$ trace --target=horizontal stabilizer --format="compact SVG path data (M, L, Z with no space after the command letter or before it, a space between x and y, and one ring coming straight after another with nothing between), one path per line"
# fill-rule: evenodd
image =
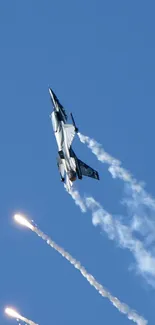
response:
M64 183L65 177L65 171L62 160L59 155L57 158L57 164L61 178L61 182L62 180Z
M83 162L79 159L78 160L78 164L80 169L83 176L85 176L97 179L99 180L99 176L98 172Z

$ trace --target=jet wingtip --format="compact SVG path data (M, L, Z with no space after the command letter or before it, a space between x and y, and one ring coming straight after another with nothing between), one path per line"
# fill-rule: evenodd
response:
M100 173L96 172L96 179L99 180L100 180L99 174Z
M75 121L73 117L73 115L74 114L70 113L71 118L75 129L76 134L77 133L79 133L79 129L77 127L75 123Z

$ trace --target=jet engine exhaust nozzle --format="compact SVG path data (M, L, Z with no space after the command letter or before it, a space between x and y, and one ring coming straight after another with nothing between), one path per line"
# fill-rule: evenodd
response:
M72 170L73 171L69 171L68 174L69 180L73 182L75 181L77 177L76 172Z

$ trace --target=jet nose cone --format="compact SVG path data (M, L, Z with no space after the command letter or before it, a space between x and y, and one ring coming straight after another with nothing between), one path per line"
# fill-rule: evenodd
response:
M49 87L49 92L52 97L53 94L51 87L50 89Z
M49 92L51 100L52 100L53 104L55 103L55 97L54 93L51 88L49 88Z

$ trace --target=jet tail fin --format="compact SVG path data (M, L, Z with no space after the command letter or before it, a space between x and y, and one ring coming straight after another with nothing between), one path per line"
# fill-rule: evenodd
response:
M79 168L81 172L82 175L85 176L97 179L99 180L99 176L98 172L83 162L79 159L77 159Z

